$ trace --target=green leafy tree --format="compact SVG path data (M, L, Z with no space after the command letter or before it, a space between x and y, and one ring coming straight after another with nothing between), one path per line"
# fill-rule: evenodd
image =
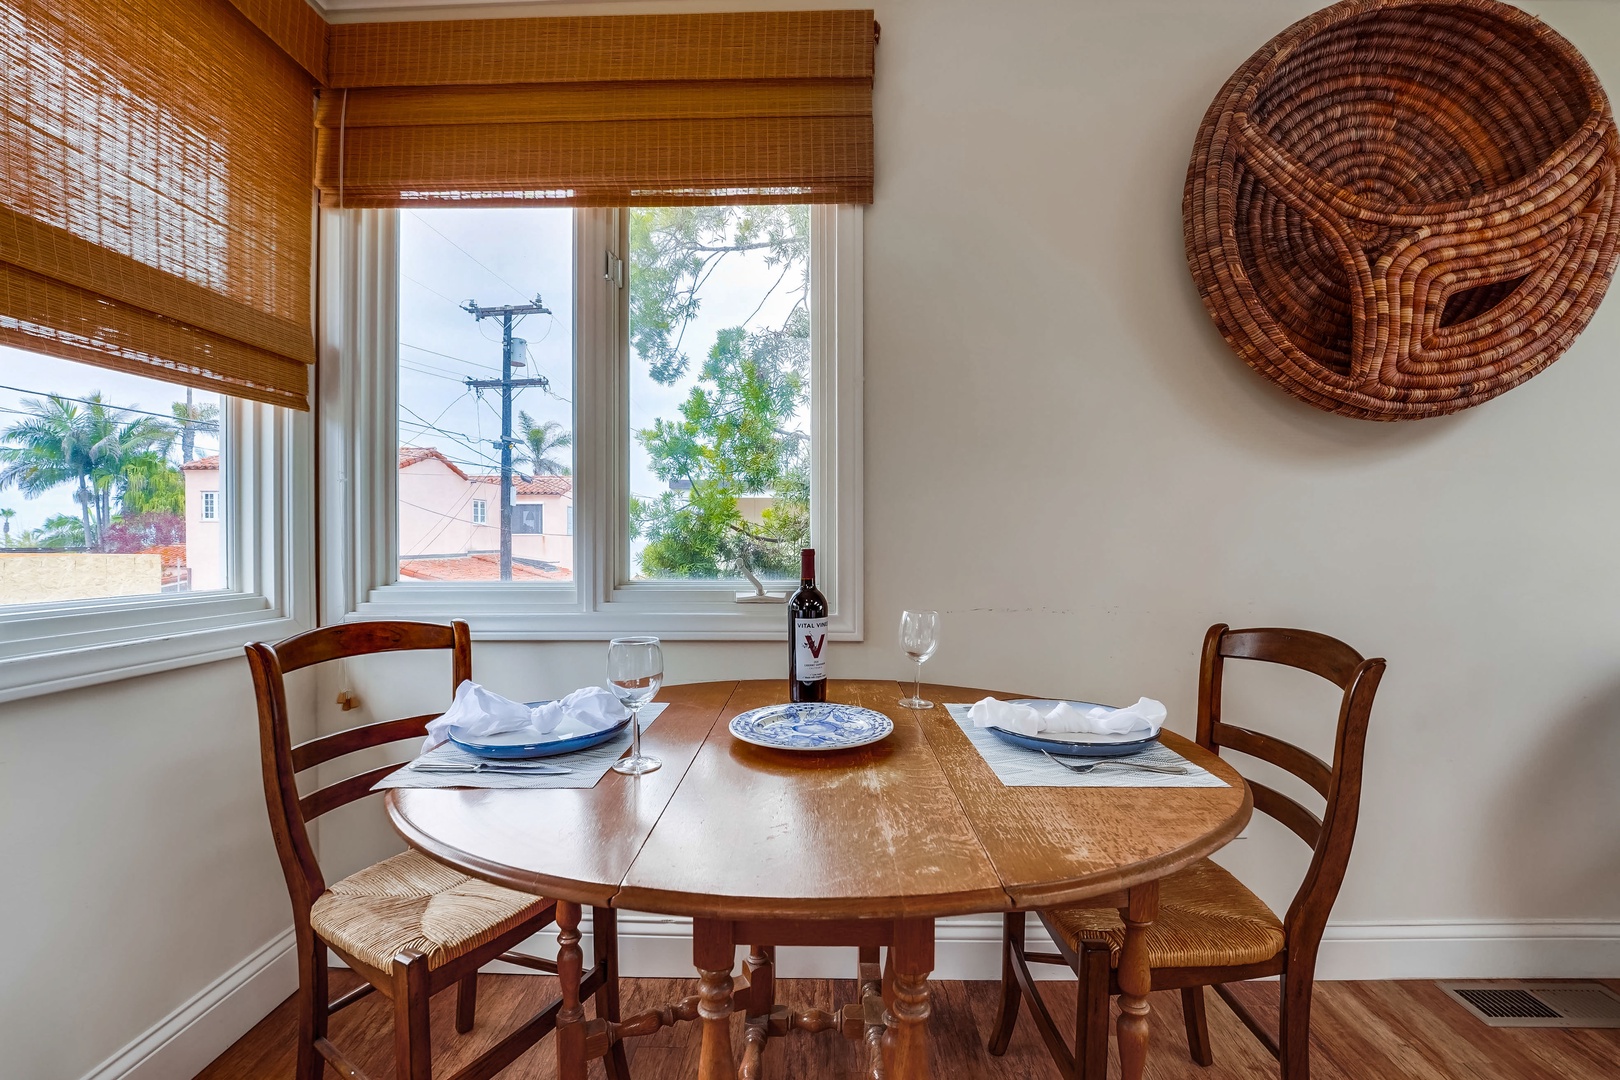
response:
M11 547L11 522L16 514L16 510L9 508L0 508L0 546Z
M809 444L792 422L808 406L810 366L809 273L809 210L802 206L647 208L631 211L631 342L652 379L671 386L691 370L684 335L701 308L702 288L726 258L756 252L779 276L760 300L754 316L777 290L786 288L793 303L779 326L753 326L753 318L719 331L675 420L660 418L635 436L648 452L651 470L670 490L631 502L632 528L646 543L640 555L641 572L654 577L791 576L809 536ZM740 499L763 496L771 501L755 521L744 515Z
M156 451L148 451L130 457L124 464L122 475L118 483L119 519L151 514L185 515L185 486L182 472L163 454Z
M547 421L537 424L527 412L519 411L520 443L515 447L517 464L528 466L534 475L557 476L569 476L571 471L567 462L555 456L557 451L570 448L573 442L572 433L563 429L561 424L555 421Z

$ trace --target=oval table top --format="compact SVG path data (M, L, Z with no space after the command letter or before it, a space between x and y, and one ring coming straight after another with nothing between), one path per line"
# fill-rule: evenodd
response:
M732 738L727 725L736 714L785 699L785 683L774 680L667 686L658 698L670 705L643 735L644 750L665 762L660 770L637 778L609 772L591 789L394 789L386 794L390 821L412 846L470 875L554 899L654 913L719 918L922 918L1052 906L1112 893L1178 870L1220 848L1243 830L1253 809L1249 789L1232 767L1185 738L1166 731L1163 743L1227 782L1220 788L1005 787L940 703L923 712L899 707L904 692L896 682L832 681L828 699L872 708L895 720L895 733L871 747L833 753L801 754L755 747ZM1025 695L928 685L926 695L939 703Z

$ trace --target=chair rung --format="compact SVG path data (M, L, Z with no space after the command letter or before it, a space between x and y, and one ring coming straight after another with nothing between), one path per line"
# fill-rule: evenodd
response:
M1067 966L1070 962L1060 954L1054 953L1048 953L1024 952L1025 961L1037 963Z
M326 1061L346 1080L370 1080L370 1077L351 1061L329 1040L323 1037L314 1040L314 1046Z
M559 972L556 961L514 952L508 952L496 958L500 961L535 970L556 974Z
M374 992L377 988L369 982L364 982L362 985L329 1002L327 1009L328 1015L332 1015Z
M1231 1010L1274 1057L1280 1060L1280 1048L1277 1041L1270 1033L1263 1029L1245 1007L1239 1003L1225 984L1215 984L1212 988Z

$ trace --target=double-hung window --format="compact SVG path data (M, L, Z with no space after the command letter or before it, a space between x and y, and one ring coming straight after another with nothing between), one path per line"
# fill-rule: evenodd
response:
M369 331L382 343L374 371L339 370L327 396L353 415L359 381L389 380L398 399L363 417L379 438L349 437L349 447L394 446L365 460L376 513L344 511L345 520L384 523L383 529L327 556L373 552L347 613L366 618L408 614L469 617L477 630L543 636L592 636L639 628L677 636L769 638L781 634L781 600L795 588L801 547L817 547L823 589L834 601L834 632L848 639L860 633L860 210L852 207L779 204L607 209L505 208L350 211L331 214L330 237L372 234L375 243L354 245L355 256L372 260L391 295L373 309L353 298L329 306L363 320L370 309L398 313Z

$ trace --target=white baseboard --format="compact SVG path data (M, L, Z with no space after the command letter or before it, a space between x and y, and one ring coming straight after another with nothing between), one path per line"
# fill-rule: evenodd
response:
M83 1080L190 1080L297 989L298 982L293 929L289 927L166 1016L163 1020L86 1074Z

